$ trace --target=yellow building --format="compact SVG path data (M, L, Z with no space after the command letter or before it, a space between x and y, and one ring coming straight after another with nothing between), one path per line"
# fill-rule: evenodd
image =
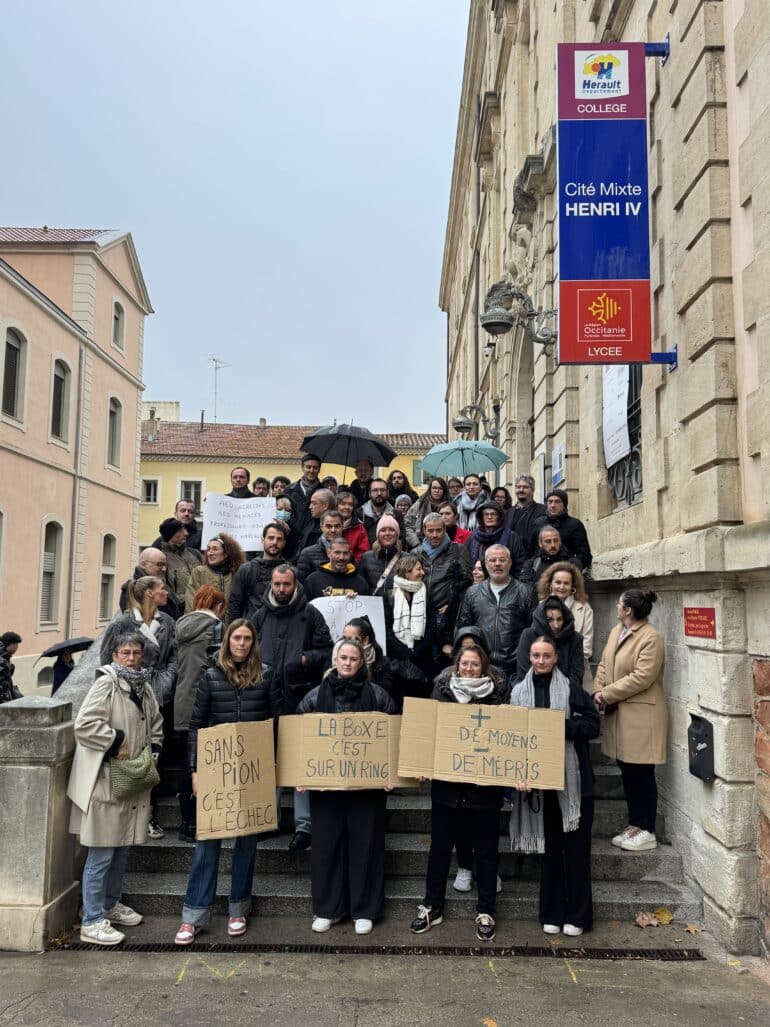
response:
M160 420L157 412L177 413L178 405L146 402L142 405L147 416L142 424L140 510L138 540L140 547L148 545L158 536L158 524L172 513L179 498L193 500L199 513L206 492L225 494L231 490L230 470L242 463L251 472L251 479L261 476L271 480L278 475L285 475L293 481L300 477L301 441L319 426L268 425L263 418L258 425ZM447 441L444 435L424 433L400 433L379 435L398 455L389 467L375 468L375 475L386 477L391 470L401 470L415 489L421 492L423 480L419 462L431 446ZM320 476L333 475L340 483L352 481L355 470L324 462Z
M0 228L0 393L0 631L15 630L24 640L15 658L17 683L24 693L50 676L51 662L34 665L37 655L54 643L77 635L96 636L115 612L119 584L129 576L135 562L137 532L138 452L144 317L152 310L130 234L90 229Z

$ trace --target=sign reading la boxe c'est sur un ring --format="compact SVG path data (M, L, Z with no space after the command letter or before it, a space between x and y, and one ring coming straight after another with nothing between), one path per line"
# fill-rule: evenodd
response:
M645 62L644 43L581 43L557 45L558 103L558 141L559 313L558 358L561 363L594 364L649 362L651 348L649 228Z

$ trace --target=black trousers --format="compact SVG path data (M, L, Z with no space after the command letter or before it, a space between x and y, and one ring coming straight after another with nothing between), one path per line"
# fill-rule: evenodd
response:
M457 810L457 827L455 844L458 867L473 871L474 865L472 831L472 819L470 815L470 808L459 806Z
M496 907L496 889L499 858L498 850L499 834L499 806L492 808L463 808L462 816L470 826L470 837L472 854L471 867L475 863L478 899L477 912L494 916ZM432 807L431 844L427 864L425 905L437 910L443 909L452 852L458 837L458 807L444 805L433 800Z
M311 890L314 915L331 919L348 917L375 920L381 915L384 900L385 856L386 792L379 790L314 792L310 793L311 818L313 826L313 842L311 850Z
M543 791L545 851L541 858L541 874L539 908L539 923L561 925L568 923L590 931L593 921L591 870L591 836L594 806L594 798L586 795L581 802L580 824L576 831L564 833L557 795L554 791Z
M656 823L658 794L654 764L636 764L617 760L621 773L628 810L629 825L654 833Z

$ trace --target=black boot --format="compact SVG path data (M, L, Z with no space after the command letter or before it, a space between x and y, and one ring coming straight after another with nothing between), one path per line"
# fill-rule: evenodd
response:
M179 831L179 840L187 842L195 843L196 839L196 800L193 795L180 793L178 797L179 801L181 816L181 825Z

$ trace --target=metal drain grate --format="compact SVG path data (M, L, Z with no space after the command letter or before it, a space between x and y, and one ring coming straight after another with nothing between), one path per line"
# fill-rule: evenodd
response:
M157 953L190 952L204 954L307 954L330 955L436 956L491 957L497 958L518 957L531 957L577 960L646 960L676 962L703 961L705 957L699 949L592 948L549 946L473 946L469 947L440 945L424 946L410 944L396 945L359 945L349 944L327 945L293 943L289 944L255 943L229 944L225 943L197 944L186 947L178 947L172 943L142 943L128 942L114 948L117 952ZM48 951L109 951L111 950L79 942L62 944Z

